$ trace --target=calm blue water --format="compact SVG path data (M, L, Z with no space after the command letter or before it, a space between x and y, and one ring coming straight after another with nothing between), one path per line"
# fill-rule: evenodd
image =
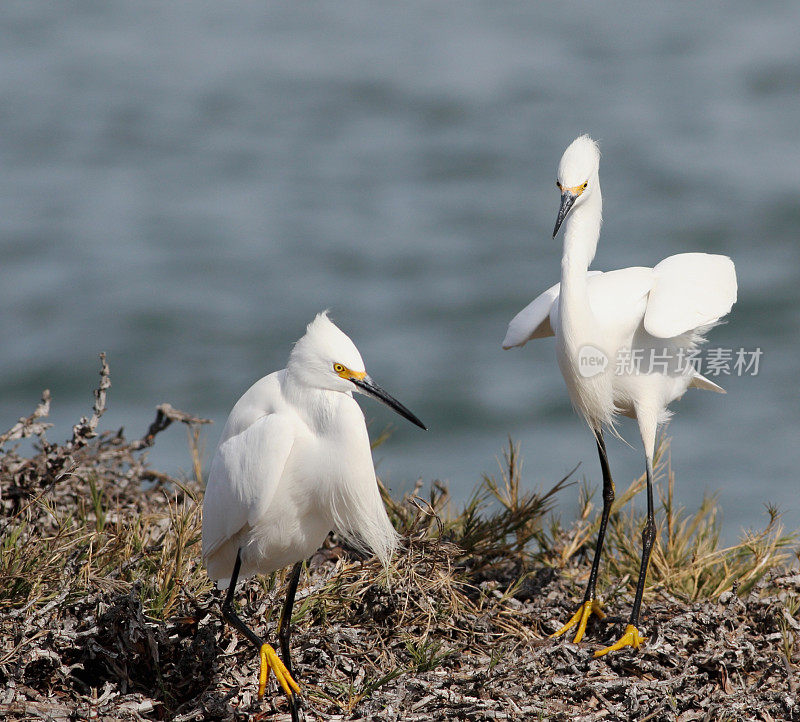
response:
M381 475L398 492L419 478L447 480L457 498L466 496L483 472L492 472L508 434L522 443L527 483L549 485L578 462L588 479L600 479L593 441L568 404L550 338L511 353L499 349L507 321L559 275L560 242L549 238L559 203L554 183L557 160L573 136L586 131L601 141L605 220L596 268L649 265L672 253L699 249L732 255L738 265L740 299L728 324L713 331L711 346L763 348L759 376L722 379L728 396L693 391L678 404L670 432L679 499L693 508L706 492L719 491L729 540L745 525L759 525L767 500L779 504L789 525L800 526L798 487L800 412L797 387L800 274L800 4L740 2L645 6L624 3L252 3L4 3L0 23L0 426L6 428L33 408L43 387L53 390L54 439L62 439L90 403L101 350L108 351L113 383L105 425L140 435L162 401L216 421L205 442L210 455L229 408L254 379L284 365L290 346L316 312L326 307L358 344L373 376L430 425L426 435L368 400L362 404L376 434L391 422L396 432L378 453ZM634 428L621 426L633 449L611 441L609 452L619 487L643 467ZM170 472L189 468L185 434L170 428L150 456ZM574 511L577 489L560 496L565 518Z

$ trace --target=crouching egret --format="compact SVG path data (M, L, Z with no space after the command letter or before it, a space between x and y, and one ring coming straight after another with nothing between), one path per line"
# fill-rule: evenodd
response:
M729 312L736 300L737 286L734 263L726 256L687 252L666 258L653 268L633 267L607 272L587 271L596 251L601 225L602 203L598 172L600 155L596 142L584 134L571 143L560 160L557 183L562 198L552 238L565 225L560 283L545 291L510 322L503 348L522 346L530 339L555 335L557 360L574 407L584 418L595 436L603 478L603 508L594 558L583 602L576 614L552 636L558 636L577 625L574 642L580 642L592 613L604 617L595 589L604 536L615 493L603 437L604 426L615 433L614 420L616 413L637 419L646 459L647 519L643 532L641 566L629 622L622 637L614 645L594 652L597 657L629 645L637 649L643 641L638 629L642 597L655 534L652 467L657 427L668 418L667 404L681 397L690 386L725 393L721 388L699 374L689 361L708 330Z
M317 315L290 353L287 367L258 380L236 403L228 418L212 462L203 504L202 557L210 578L228 592L222 606L223 617L247 637L261 653L259 693L262 697L270 669L290 700L293 721L299 718L297 697L300 689L293 677L290 655L290 626L292 609L303 561L319 548L332 528L362 549L370 549L387 565L397 543L397 536L388 518L379 493L364 416L352 395L354 391L376 398L419 427L426 428L416 416L370 379L356 345L323 313ZM237 581L257 573L267 574L294 563L278 630L283 660L278 657L273 647L256 635L233 610L232 602Z

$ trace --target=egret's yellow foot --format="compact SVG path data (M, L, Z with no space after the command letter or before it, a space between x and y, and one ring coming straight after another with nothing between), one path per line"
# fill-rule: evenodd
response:
M583 603L577 611L567 623L551 636L551 638L560 636L577 624L578 628L573 643L579 643L583 636L589 619L592 613L596 615L602 620L605 616L600 604L596 599L592 599Z
M259 697L263 697L270 670L273 671L277 680L290 700L293 698L293 692L299 693L300 688L296 681L292 678L284 664L277 655L273 647L266 643L261 646L260 655L259 690Z
M594 657L600 657L612 651L616 651L624 647L629 646L638 649L645 640L639 633L638 629L633 625L628 624L623 635L616 643L603 649L598 650L594 653Z

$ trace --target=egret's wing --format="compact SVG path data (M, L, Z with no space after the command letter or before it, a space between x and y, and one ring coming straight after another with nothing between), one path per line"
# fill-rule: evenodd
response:
M291 418L278 412L260 418L238 434L225 439L218 448L213 459L205 494L203 508L202 554L205 560L247 524L254 525L273 499L294 442L294 427Z
M502 346L505 349L522 346L529 340L553 335L553 331L549 320L549 316L552 306L559 294L560 283L557 283L537 297L513 318L509 324Z
M554 335L549 318L552 307L559 295L560 289L560 282L548 289L536 298L513 318L508 327L502 346L505 349L522 346L530 340ZM587 275L591 277L603 273L599 271L589 271Z
M652 335L661 338L671 338L703 326L715 323L729 312L737 297L737 283L734 263L727 256L698 253L686 253L668 257L654 267L655 281L649 296L644 321L645 330Z
M646 298L653 286L653 269L645 267L628 267L603 273L590 278L587 285L588 300L592 313L599 323L622 336L633 331L641 322L646 307Z

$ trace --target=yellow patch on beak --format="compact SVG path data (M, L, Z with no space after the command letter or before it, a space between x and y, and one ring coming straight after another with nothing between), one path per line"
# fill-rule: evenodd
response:
M562 192L569 192L577 197L581 195L585 190L589 182L571 187L559 187Z

